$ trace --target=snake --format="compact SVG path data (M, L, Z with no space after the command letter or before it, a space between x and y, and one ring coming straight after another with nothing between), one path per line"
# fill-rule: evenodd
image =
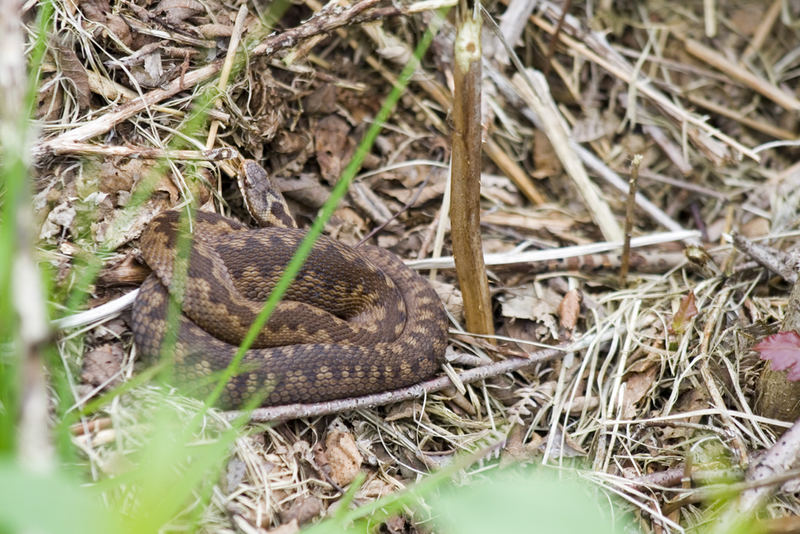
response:
M445 356L448 320L441 301L428 281L403 263L397 255L376 246L352 247L326 236L319 237L299 272L238 366L237 372L225 383L217 403L222 409L236 409L255 403L265 406L320 402L362 396L411 386L434 376ZM139 240L142 257L152 271L140 287L131 312L131 327L139 355L148 358L170 357L173 380L192 396L207 396L235 357L240 344L307 232L297 227L284 198L260 164L246 159L240 166L238 181L247 208L261 227L252 228L232 218L199 210L187 219L186 213L174 209L161 212L150 221Z

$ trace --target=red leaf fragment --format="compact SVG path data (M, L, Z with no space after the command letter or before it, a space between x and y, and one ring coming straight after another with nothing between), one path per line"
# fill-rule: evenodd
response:
M760 353L760 359L771 361L771 368L776 371L788 370L786 377L788 381L800 381L800 334L794 331L785 331L776 333L766 337L752 348Z

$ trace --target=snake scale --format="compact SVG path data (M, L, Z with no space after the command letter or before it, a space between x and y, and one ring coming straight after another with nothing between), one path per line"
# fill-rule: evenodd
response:
M225 409L238 408L254 397L264 405L319 402L380 392L415 384L433 375L442 361L446 345L447 320L441 301L427 281L404 265L396 255L371 245L354 248L324 236L316 242L310 256L250 350L246 352L237 375L226 384L218 404ZM212 390L216 377L231 361L243 337L304 236L289 213L282 196L272 186L265 172L253 161L243 163L239 181L248 208L259 222L271 226L252 229L230 218L206 212L196 212L184 285L173 279L181 215L178 211L166 211L153 218L140 239L142 254L152 272L142 285L132 310L132 330L140 355L157 358L167 337L170 291L183 291L182 311L179 315L171 351L176 381L188 385L192 395L203 396Z

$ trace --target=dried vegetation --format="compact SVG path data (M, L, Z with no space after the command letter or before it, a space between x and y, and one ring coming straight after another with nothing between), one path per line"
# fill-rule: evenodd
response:
M791 286L732 247L731 232L787 252L797 245L800 170L796 160L798 39L796 2L754 1L702 2L570 2L567 16L557 4L510 1L484 5L518 55L512 58L487 22L484 30L482 230L498 335L496 346L460 333L463 317L450 254L446 215L454 28L446 21L328 228L329 235L354 244L376 226L386 225L372 240L429 271L454 320L447 367L457 386L396 404L251 428L236 441L235 451L204 515L208 530L286 531L328 512L358 471L367 476L355 500L361 503L402 488L462 452L501 442L498 463L525 462L578 465L587 477L622 497L646 530L679 531L705 520L695 487L724 476L742 479L744 470L789 424L754 414L761 363L749 348L782 319ZM247 62L233 70L218 99L204 88L222 69L239 7L214 1L166 0L151 2L55 0L54 28L39 85L36 208L41 224L40 242L64 292L81 276L73 259L96 254L104 261L86 308L115 300L143 278L135 241L154 213L189 201L247 220L232 176L238 154L261 161L289 198L300 220L307 223L321 206L435 11L368 0L346 5L305 0L287 6L271 34L264 29L274 7L256 3L240 21ZM190 412L195 404L146 385L116 399L99 419L80 425L75 438L95 476L116 473L147 427L149 409L163 402L178 403ZM124 316L69 330L59 344L81 402L138 372ZM620 286L620 254L593 245L622 237L631 159L640 154L638 202L632 218L634 245L650 238L647 248L633 248L626 282ZM555 347L566 347L531 365L465 385L456 378L462 370ZM796 516L800 505L788 492L773 500L766 516ZM208 103L207 117L218 124L215 136L190 126L196 102ZM137 186L156 175L151 194L130 213ZM385 526L391 533L417 530L400 518ZM692 263L681 253L686 244L695 246Z

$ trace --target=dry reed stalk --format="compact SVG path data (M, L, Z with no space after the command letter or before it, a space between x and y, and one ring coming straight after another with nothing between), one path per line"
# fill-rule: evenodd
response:
M798 138L797 134L793 132L770 123L762 119L756 119L744 116L740 111L717 103L705 98L690 93L685 96L690 102L706 109L711 112L736 121L749 128L775 138L787 140L794 140Z
M502 147L490 137L486 141L483 149L486 154L519 189L522 194L534 205L547 204L547 198L537 187L529 175L513 158L506 154ZM445 109L450 109L453 104L449 92L420 66L414 81L420 88L440 106ZM399 58L407 57L412 53L412 48L387 32L374 30L365 32L375 43L379 47L384 45L383 41L389 39L395 49L403 48L403 52L395 55ZM436 129L443 133L447 133L448 129L444 122L421 100L412 93L412 97L420 110L424 113ZM396 82L396 78L375 56L367 55L364 59L369 65L379 73L393 86ZM314 10L320 10L321 4L316 0L306 0L305 3ZM362 49L357 41L350 39L349 44L355 50ZM339 36L344 39L348 36L344 30L337 30ZM394 56L385 59L392 60Z
M214 106L220 107L219 96L226 91L231 71L233 67L236 54L240 44L245 20L248 10L246 5L242 5L238 11L228 49L220 74L217 86L219 93L214 100ZM206 149L211 150L214 146L216 140L217 132L222 123L218 120L212 120L206 142Z
M643 158L640 154L635 154L632 160L629 181L629 189L626 204L626 213L624 231L624 242L622 254L620 273L620 286L625 288L630 261L631 242L632 236L635 199L638 184L639 168Z
M526 77L516 73L512 82L527 106L535 112L544 124L543 131L548 137L561 163L582 197L585 206L605 238L610 241L623 241L623 233L606 202L601 198L597 187L589 178L581 161L571 147L566 126L550 94L545 80L539 72L529 70ZM528 85L528 79L534 86Z
M547 203L547 199L535 186L528 173L523 170L502 148L497 142L490 138L484 146L484 150L488 156L519 189L522 194L534 205L541 205Z
M481 19L479 13L471 13L462 5L454 48L454 87L453 112L454 128L452 141L451 186L451 200L450 209L452 248L456 262L456 271L464 301L464 308L467 330L473 333L492 335L494 331L493 316L487 276L483 256L483 250L480 229L480 177L482 164L481 151L482 130L481 123Z
M525 103L517 87L501 73L490 67L487 72L500 93L529 120L540 129L544 129L544 124L540 117ZM593 153L570 138L569 145L585 165L619 191L627 191L627 184L616 172L612 170L599 158ZM682 226L640 193L636 195L636 202L639 208L648 214L656 221L668 229L675 232L685 232ZM525 69L515 55L511 54L512 59L519 72ZM486 18L491 24L492 18ZM697 240L690 238L691 243Z
M733 62L718 52L694 39L687 38L684 42L687 52L727 74L732 78L744 84L789 111L800 111L800 100L782 90L766 80L759 77L740 65Z
M716 14L717 8L715 0L703 0L704 12L704 23L705 33L707 37L712 38L717 35L717 27Z
M154 147L140 146L108 145L101 145L84 142L74 142L64 151L59 150L54 154L71 154L83 156L126 157L155 160L168 159L176 161L222 161L238 157L238 152L230 147L224 147L207 150L173 150Z
M768 9L745 50L742 54L740 60L743 62L747 62L760 50L766 39L770 34L774 25L777 20L781 10L782 0L774 0Z
M687 128L687 134L705 155L725 161L725 154L717 155L722 148L713 142L714 137L735 151L758 162L760 158L755 152L732 137L714 128L703 119L677 105L662 92L654 87L651 80L640 75L636 71L607 41L604 36L596 32L588 32L572 17L567 16L565 20L563 32L559 33L559 39L574 53L600 66L605 70L630 85L631 91L635 91L645 96L663 111L666 117L674 121L678 126L683 127L687 124L694 128ZM535 15L530 18L536 25L551 34L555 32L555 27L540 17ZM544 2L548 14L555 18L560 17L561 11L548 2Z

